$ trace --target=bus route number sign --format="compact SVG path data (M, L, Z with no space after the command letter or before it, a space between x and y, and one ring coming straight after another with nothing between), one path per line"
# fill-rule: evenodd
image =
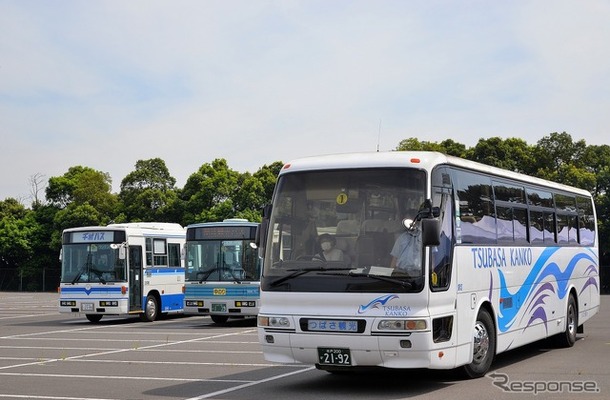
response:
M341 348L318 348L318 359L320 365L336 365L351 366L351 357L349 349Z

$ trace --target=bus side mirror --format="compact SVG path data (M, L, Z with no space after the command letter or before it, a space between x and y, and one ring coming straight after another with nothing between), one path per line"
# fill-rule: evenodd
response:
M258 249L264 249L266 242L267 235L269 224L269 218L271 214L271 210L272 206L267 204L263 209L262 218L261 224L257 227L255 235L255 243Z
M126 245L125 243L121 244L114 244L114 243L109 246L113 249L118 249L118 258L121 260L125 260L126 258Z
M440 237L441 229L440 220L435 218L425 218L421 220L422 238L422 242L424 246L436 246L440 245Z

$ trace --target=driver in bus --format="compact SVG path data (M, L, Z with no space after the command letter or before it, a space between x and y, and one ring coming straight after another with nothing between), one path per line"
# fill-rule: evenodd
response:
M405 273L410 276L421 276L422 272L421 264L422 246L421 230L418 221L414 221L410 219L405 219L405 224L407 228L396 240L390 253L392 257L390 265L390 268L398 270Z
M344 254L342 250L336 247L336 240L333 235L327 234L322 234L319 238L319 242L322 252L316 255L326 261L344 261Z

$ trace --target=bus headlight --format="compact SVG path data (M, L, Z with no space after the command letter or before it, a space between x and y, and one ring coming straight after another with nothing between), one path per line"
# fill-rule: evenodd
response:
M270 317L264 316L258 316L257 321L258 319L258 326L261 327L279 329L291 329L291 325L289 317L275 316Z
M389 331L421 331L427 329L427 325L426 320L381 320L378 324L378 330Z

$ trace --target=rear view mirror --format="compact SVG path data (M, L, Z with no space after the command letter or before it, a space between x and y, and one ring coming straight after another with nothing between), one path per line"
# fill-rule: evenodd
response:
M422 242L424 246L438 246L440 243L440 237L441 227L439 219L425 218L421 220L422 236Z

